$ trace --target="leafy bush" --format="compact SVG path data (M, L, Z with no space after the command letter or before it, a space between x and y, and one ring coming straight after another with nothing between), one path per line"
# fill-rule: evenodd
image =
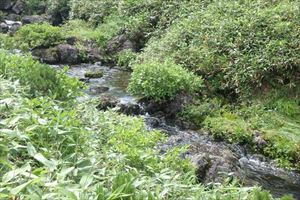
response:
M64 35L59 27L55 27L45 23L42 24L31 24L23 26L16 34L15 38L17 43L21 46L20 47L25 49L39 47L48 47L56 45L64 41L65 38Z
M119 52L117 56L117 65L123 68L127 69L131 69L132 62L136 59L137 53L134 52L130 50L124 50L120 52Z
M16 45L15 46L15 42L14 38L6 34L1 34L0 32L0 49L14 49Z
M210 186L209 189L195 183L193 169L187 160L178 159L181 149L174 149L162 155L156 147L158 141L164 141L164 136L159 131L148 131L140 118L134 118L110 112L100 112L95 109L90 102L65 106L58 102L46 97L27 100L17 82L11 82L0 78L0 107L6 115L0 124L0 149L1 154L0 173L1 177L0 184L0 199L38 199L42 198L65 199L164 199L172 200L183 199L220 199L219 197L230 199L237 199L241 196L246 199L251 199L252 195L258 196L261 191L257 189L252 192L253 188L240 188L234 185ZM4 102L12 102L6 106Z
M140 59L146 61L155 58L162 60L168 58L172 58L179 64L195 71L206 79L208 88L213 92L225 91L232 90L243 95L247 95L253 92L254 89L268 86L272 87L283 86L287 85L293 88L294 86L299 84L299 64L300 59L299 44L300 40L298 24L300 19L299 11L299 7L296 1L282 1L274 3L268 1L232 2L214 2L210 4L204 9L193 12L184 19L179 20L171 26L166 34L160 37L152 38L150 43L145 50L145 52Z
M201 86L202 82L201 78L197 77L192 73L171 61L169 60L163 62L153 61L146 63L135 65L131 80L129 86L129 91L135 95L139 95L154 99L158 101L163 99L172 98L179 92L194 92L199 91Z
M37 96L41 94L46 95L53 96L58 99L66 99L75 97L79 94L79 90L82 85L81 83L73 78L69 78L63 71L59 72L52 68L44 64L42 64L34 60L29 56L25 56L11 55L5 51L0 51L0 74L5 77L20 81L21 84L29 86L29 93L33 96Z

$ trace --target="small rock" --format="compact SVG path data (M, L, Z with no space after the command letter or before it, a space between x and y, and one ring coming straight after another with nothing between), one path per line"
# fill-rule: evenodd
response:
M98 69L93 69L95 70L89 70L85 72L84 76L87 78L102 78L103 76L104 75L102 70Z
M12 25L9 29L9 34L14 35L21 27L21 23L16 23L12 24Z
M0 33L7 33L9 29L9 27L6 23L2 22L0 25Z
M127 104L120 104L118 105L119 109L118 112L128 115L138 115L142 114L142 110L140 106L137 104L129 103L125 103Z
M109 87L103 86L95 86L91 88L90 87L90 91L94 94L100 94L105 92L109 90Z
M24 25L26 24L41 23L46 20L41 16L37 15L32 15L30 16L24 16L21 20Z
M119 102L115 97L107 95L103 96L102 95L99 99L99 106L98 104L97 109L104 111L109 110L107 109L116 107Z
M21 19L20 15L14 14L12 13L6 16L5 17L6 20L15 21L20 21L20 17Z

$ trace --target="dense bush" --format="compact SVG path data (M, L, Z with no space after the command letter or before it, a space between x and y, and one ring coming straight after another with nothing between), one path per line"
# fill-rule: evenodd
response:
M191 199L237 199L241 197L249 200L263 195L272 200L272 196L255 188L240 188L234 185L215 186L211 184L210 189L196 183L192 168L187 160L179 159L180 149L173 149L164 154L160 153L156 147L158 142L164 141L164 135L157 131L148 131L142 120L110 112L103 113L96 110L90 102L78 105L66 106L47 97L32 99L25 99L24 92L17 82L11 82L0 78L0 106L2 117L0 125L0 177L0 199L7 199L84 199L125 199L160 199L164 200Z
M64 35L59 27L55 27L50 25L46 23L42 24L31 24L23 26L16 34L15 38L17 43L19 44L21 48L25 49L39 47L48 47L56 45L60 43L65 39Z
M130 92L135 95L140 95L157 100L172 98L179 92L198 92L202 84L201 78L197 77L192 73L171 61L167 60L163 62L153 61L137 65L135 65L131 80L129 87Z
M72 78L69 78L63 71L59 72L52 68L44 64L40 64L40 63L34 60L29 56L25 56L11 55L5 51L0 51L0 72L1 76L15 80L19 80L22 85L27 85L29 88L29 92L31 96L46 95L53 96L58 99L65 99L72 98L78 95L80 88L82 85L80 82Z
M209 4L206 9L193 12L187 17L173 24L167 33L161 37L153 38L141 58L144 60L155 58L159 58L163 60L167 58L172 58L178 63L200 74L207 80L208 86L213 92L233 90L238 93L245 94L252 92L254 88L284 86L293 87L299 83L299 77L300 51L299 47L300 39L298 23L300 19L298 1L286 1L275 2L263 1L239 2L234 1L226 2L217 2Z

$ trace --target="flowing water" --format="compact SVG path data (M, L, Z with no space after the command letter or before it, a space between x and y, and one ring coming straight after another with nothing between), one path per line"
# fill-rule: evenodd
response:
M195 165L200 169L197 171L200 181L207 183L211 181L222 181L222 175L230 176L241 179L244 184L250 186L255 185L259 185L270 191L276 196L281 196L284 194L292 194L298 199L300 199L300 172L290 171L278 168L268 159L261 155L253 155L247 151L247 148L237 145L214 141L209 135L189 130L182 130L174 125L169 123L162 117L159 118L144 114L145 121L149 129L158 129L168 134L169 138L168 142L160 145L162 152L175 146L189 145L189 148L186 153L181 156L190 158ZM99 63L94 64L85 64L70 67L68 73L69 75L86 81L88 88L85 92L89 98L96 98L102 94L111 95L115 97L124 104L138 104L136 99L127 93L126 89L130 78L130 73L117 69L103 66ZM104 73L103 78L90 79L88 80L83 77L86 70L101 69ZM94 88L106 88L100 92L95 92Z

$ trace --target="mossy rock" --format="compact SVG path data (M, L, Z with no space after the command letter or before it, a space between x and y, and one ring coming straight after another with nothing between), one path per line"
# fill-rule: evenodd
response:
M102 78L104 74L102 70L98 69L93 69L95 70L89 70L85 72L84 76L87 78Z

